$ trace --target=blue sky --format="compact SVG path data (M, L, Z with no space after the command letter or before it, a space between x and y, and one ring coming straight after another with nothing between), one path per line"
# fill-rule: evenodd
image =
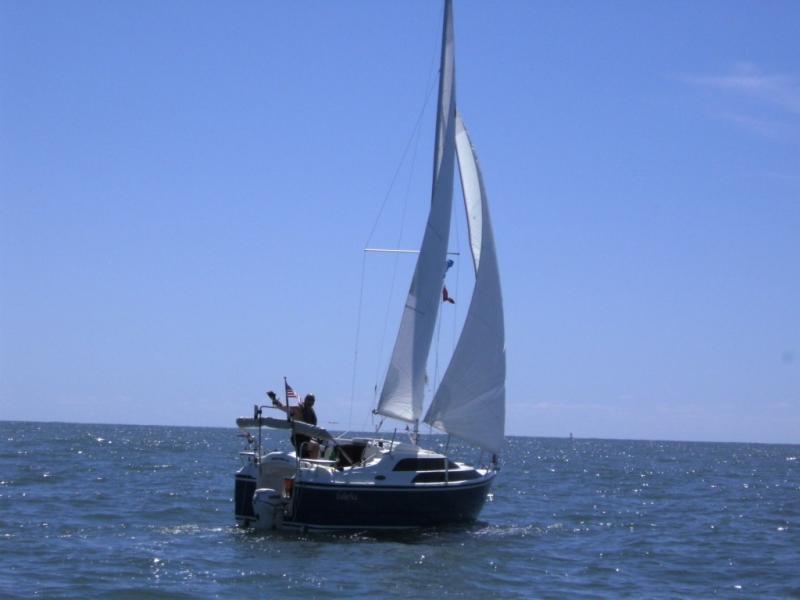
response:
M386 364L413 259L369 256L364 263L364 308L358 320L363 246L418 247L429 199L434 107L432 99L441 23L441 4L422 0L402 3L334 2L143 2L0 2L0 418L228 426L286 377L300 392L316 391L321 421L335 427L369 428L374 386ZM505 297L508 365L508 433L521 435L776 442L800 442L800 44L796 31L800 10L796 2L547 3L455 1L457 101L479 153L493 213ZM449 290L460 302L444 318L437 352L444 357L468 297L469 265L466 259L450 274ZM360 321L360 343L353 391L354 334ZM463 223L453 233L453 244L464 240Z

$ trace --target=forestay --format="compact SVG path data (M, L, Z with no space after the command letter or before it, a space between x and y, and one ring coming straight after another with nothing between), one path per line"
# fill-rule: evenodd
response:
M504 440L505 404L505 351L503 306L495 246L486 196L480 169L466 129L458 115L456 121L456 146L469 228L470 244L474 261L476 282L466 319L454 353L425 418L426 422L439 429L469 441L493 453L500 453Z

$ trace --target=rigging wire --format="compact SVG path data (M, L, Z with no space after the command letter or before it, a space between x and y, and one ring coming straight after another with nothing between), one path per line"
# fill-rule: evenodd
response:
M434 357L434 373L433 386L429 389L436 390L440 382L439 371L439 363L440 355L442 350L440 341L442 322L444 318L444 310L440 310L437 319L436 339ZM453 305L452 324L452 337L450 347L451 357L457 344L459 328L458 329L459 317L459 303L457 302ZM460 219L457 218L452 221L452 227L455 237L455 250L454 254L461 255L460 224ZM454 262L455 270L455 297L460 298L460 259ZM428 433L431 434L433 429L432 425L428 423ZM466 220L468 217L465 209L464 214Z
M434 354L434 376L432 386L428 381L430 390L434 390L438 387L439 381L439 366L440 344L440 336L443 319L444 321L443 307L440 307L437 318L436 347L436 351Z
M378 224L393 190L397 179L413 141L417 140L413 155L415 161L420 137L419 133L422 120L429 102L436 79L434 74L430 79L423 103L418 115L411 134L404 148L399 162L390 182L389 186L373 224L364 247L369 246ZM358 364L358 354L363 308L365 272L366 268L366 253L362 253L362 263L354 349L353 370L351 380L351 389L348 420L348 430L352 425L352 415L355 398ZM410 173L406 193L406 198L403 207L403 216L401 222L401 236L410 186ZM395 257L395 267L392 278L392 287L395 277L397 260ZM431 71L435 72L432 66Z
M347 426L349 431L352 427L352 416L354 401L358 356L361 322L361 317L363 304L364 278L366 259L366 254L362 252L362 259L360 285L359 297L357 314L358 314L355 337L355 344L352 376L351 381L351 395L350 399Z
M422 107L417 117L412 133L407 142L401 155L400 160L390 182L389 187L384 197L377 216L376 216L364 247L368 247L371 241L393 189L396 181L413 141L418 138L421 122L428 104L433 87L436 80L434 77L429 84Z
M457 326L459 314L459 306L457 303L454 307L453 330L452 348L454 352L457 341L457 334L458 330ZM460 260L455 263L455 288L458 299L460 296ZM454 229L456 240L456 248L461 252L460 229L460 219L455 219ZM466 199L465 201L463 214L466 221L469 218L466 209ZM459 179L459 187L462 191L462 197L464 192ZM471 257L471 247L468 249ZM469 237L467 234L467 239L469 242Z
M377 396L377 390L378 382L381 378L381 366L383 362L383 355L388 327L391 311L395 285L397 280L397 273L400 254L394 253L393 262L389 291L387 298L384 320L377 359L375 379L374 395ZM420 136L419 135L419 129L417 129L417 144L415 144L409 168L409 177L407 181L402 208L400 223L400 227L397 238L396 248L400 248L404 230L411 184L411 176L415 166ZM377 401L377 397L373 397L373 401Z

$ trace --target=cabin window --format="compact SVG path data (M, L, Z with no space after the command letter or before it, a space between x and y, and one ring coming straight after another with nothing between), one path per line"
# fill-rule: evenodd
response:
M394 468L393 471L432 471L443 470L447 468L452 469L458 469L457 465L450 460L445 467L445 459L441 458L409 458L400 460Z
M475 479L479 477L479 475L473 468L468 470L458 471L452 471L447 474L447 478L445 478L445 472L440 471L434 472L427 472L416 475L412 481L412 483L433 483L449 481L450 482L463 481Z

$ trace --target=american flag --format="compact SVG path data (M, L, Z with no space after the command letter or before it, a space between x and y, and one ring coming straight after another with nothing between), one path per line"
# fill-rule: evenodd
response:
M291 386L288 383L285 385L286 389L286 395L287 399L289 398L293 398L297 399L298 397L297 393L295 392Z

